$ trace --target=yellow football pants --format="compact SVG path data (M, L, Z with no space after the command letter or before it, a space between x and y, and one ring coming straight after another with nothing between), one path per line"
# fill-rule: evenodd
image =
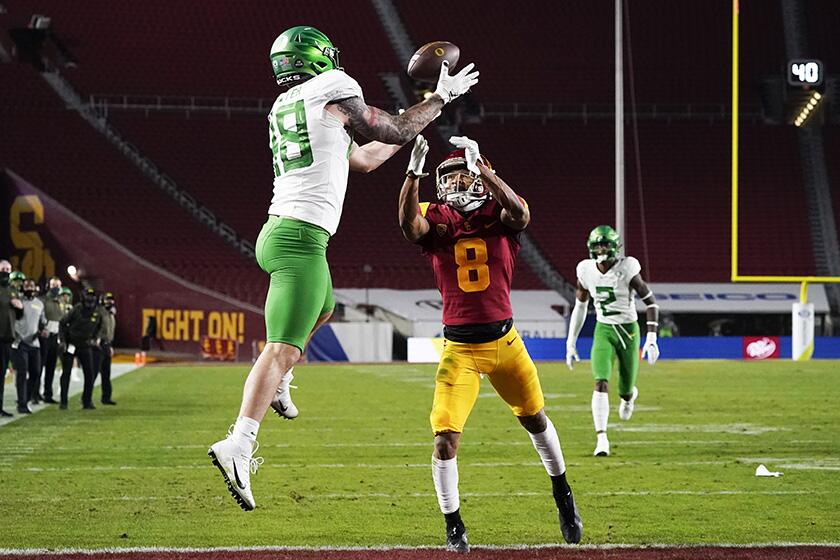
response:
M435 391L430 421L434 433L451 432L462 432L467 419L477 399L480 383L480 374L486 375L497 393L508 405L515 416L533 416L544 407L544 399L536 367L516 329L512 328L510 332L498 340L486 343L460 343L446 340L436 376Z

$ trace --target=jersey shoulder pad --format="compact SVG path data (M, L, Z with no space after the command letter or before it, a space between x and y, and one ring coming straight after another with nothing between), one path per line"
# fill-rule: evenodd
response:
M626 271L628 279L632 279L641 272L641 266L639 262L636 258L631 256L627 256L625 260L624 267Z
M577 264L576 271L576 275L578 280L585 289L586 285L586 279L587 265L590 259L586 259L581 261Z
M352 97L358 97L363 99L363 95L362 90L358 82L343 71L334 69L321 74L312 81L313 85L317 86L319 95L323 95L327 102L335 101Z

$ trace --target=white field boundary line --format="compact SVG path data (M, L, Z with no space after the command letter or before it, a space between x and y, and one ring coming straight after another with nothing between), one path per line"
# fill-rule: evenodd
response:
M433 439L423 442L381 442L353 443L326 443L322 444L300 443L263 444L260 449L319 448L388 448L433 447ZM670 443L678 443L682 445L743 445L743 441L731 440L629 440L612 442L617 448L623 445L634 446L659 446ZM158 450L206 449L208 445L204 444L185 444L183 445L146 446L109 446L109 450L128 449L135 451L141 449ZM491 446L521 446L532 447L531 441L488 441L480 442L480 447ZM91 447L81 446L51 446L50 451L89 451ZM831 443L831 440L807 440L797 441L793 440L788 443Z
M208 467L208 464L168 465L141 465L54 467L46 467L0 468L0 472L29 472L33 473L50 472L107 472L155 470L180 470L203 469ZM260 468L283 469L426 469L430 468L431 463L376 464L366 463L266 463ZM540 467L543 463L536 461L504 462L485 462L461 463L460 467L465 469L476 468L501 468ZM738 465L737 459L730 461L702 461L668 462L664 467ZM602 462L610 466L646 466L650 463L637 461ZM569 466L583 466L585 463L569 462Z
M665 491L579 492L578 498L598 498L659 496L690 496L705 497L750 495L773 496L796 496L823 495L833 493L828 491L795 490L765 491L733 490L711 491ZM303 500L352 500L378 498L385 499L434 499L437 495L431 492L395 493L362 492L364 493L337 493L307 494L302 496ZM110 502L136 502L199 501L195 496L113 496L82 498L74 498L73 502L97 503ZM533 497L546 498L548 492L463 492L460 496L471 498L529 498ZM67 503L67 497L21 497L21 501L44 503ZM213 496L199 500L211 500L217 503L228 502L228 498L221 496ZM284 499L292 499L287 495L262 496L273 500ZM7 501L12 502L17 500L7 497Z
M0 419L0 428L2 426L29 416L29 415L17 413L16 392L13 384L5 388L4 409L13 413L13 417ZM72 398L81 393L83 388L83 381L72 376L68 394L68 404L71 406L78 406L78 403ZM111 381L140 368L132 364L121 364L112 364ZM30 403L30 408L33 414L49 408L58 408L57 404L43 404L34 405ZM101 386L101 376L97 375L94 388ZM54 382L57 386L60 375L57 370ZM54 391L54 397L58 398L60 391Z
M0 549L0 555L9 555L13 556L34 555L58 556L67 555L100 555L104 554L121 555L144 553L201 553L274 552L342 552L440 550L439 546L374 545L369 547L355 546L261 546L239 547L137 547L90 549L75 548L56 550L42 548L24 549ZM470 546L476 550L488 550L492 551L545 549L592 550L638 550L642 549L687 550L705 548L718 548L755 549L812 547L829 548L840 547L840 542L809 543L805 542L771 542L767 543L704 543L675 545L663 543L633 544L584 544L573 545L558 543L495 545L484 545Z

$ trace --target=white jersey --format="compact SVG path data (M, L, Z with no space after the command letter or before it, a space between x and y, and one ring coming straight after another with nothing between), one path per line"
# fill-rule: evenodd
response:
M332 235L336 232L340 219L348 181L350 149L352 145L352 138L339 120L325 109L329 102L354 97L363 99L362 90L355 80L340 70L330 70L292 88L277 98L268 116L270 146L272 151L275 179L269 214L288 216L322 227Z
M641 269L640 263L635 257L620 257L613 266L604 274L600 272L594 259L587 259L578 263L576 271L578 281L582 287L588 291L593 301L597 315L597 321L606 324L624 324L636 322L638 318L635 303L635 293L630 287L631 280L640 273Z

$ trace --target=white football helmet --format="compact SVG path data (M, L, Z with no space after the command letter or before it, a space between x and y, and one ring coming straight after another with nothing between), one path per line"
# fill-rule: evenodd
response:
M444 203L462 212L469 212L478 208L491 197L490 193L479 177L467 169L464 149L451 152L439 165L436 170L436 185L438 198ZM486 166L492 169L489 161L482 155L481 160Z

